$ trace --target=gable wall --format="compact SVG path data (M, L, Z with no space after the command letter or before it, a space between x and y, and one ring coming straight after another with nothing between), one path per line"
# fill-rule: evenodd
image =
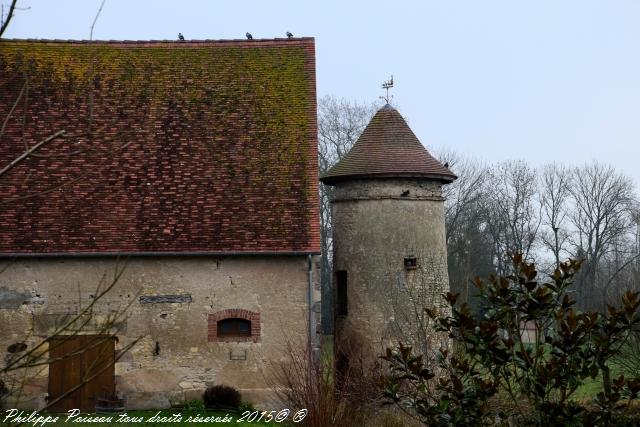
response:
M129 408L157 408L198 397L206 386L214 383L231 385L241 390L245 399L264 404L274 395L265 388L274 385L271 373L274 364L281 360L288 341L300 345L306 345L308 310L307 295L308 265L306 256L257 257L149 257L131 258L127 262L113 258L59 258L14 260L0 276L0 324L7 325L0 329L0 342L8 344L25 340L25 331L35 331L28 344L40 341L54 330L55 325L87 305L103 277L109 282L118 268L124 267L124 272L112 290L96 303L94 317L82 331L90 333L99 329L98 324L114 311L126 311L126 317L118 334L117 349L121 349L137 337L143 338L116 363L116 391L127 398ZM233 313L251 313L252 336L258 335L256 339L233 342L211 339L210 319L226 311ZM40 372L30 374L25 390L29 402L22 398L21 407L42 407L47 389L47 367Z

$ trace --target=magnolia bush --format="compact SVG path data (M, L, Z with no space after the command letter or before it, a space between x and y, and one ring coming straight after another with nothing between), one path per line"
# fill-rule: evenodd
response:
M449 293L445 296L451 308L450 315L442 317L431 311L437 330L448 334L453 344L453 351L441 349L435 360L427 360L403 344L388 349L382 358L388 363L389 371L382 381L383 392L389 404L393 402L429 426L539 425L592 425L596 426L627 425L632 417L629 410L640 391L640 378L612 377L611 360L619 355L630 333L640 325L640 300L637 292L626 292L618 307L608 306L607 313L579 312L567 291L580 267L580 261L571 260L561 264L548 278L541 280L534 264L524 262L520 254L511 257L515 274L474 281L480 310L473 312L467 304L457 304L458 295ZM586 382L600 377L602 386L592 402L580 402L574 397L578 388ZM526 324L531 329L524 335L521 327Z

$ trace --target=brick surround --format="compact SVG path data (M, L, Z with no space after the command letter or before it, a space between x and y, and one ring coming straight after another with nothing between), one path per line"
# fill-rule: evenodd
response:
M250 311L244 309L235 308L231 309L227 309L214 313L208 314L208 342L244 342L248 341L255 342L260 342L261 328L260 313ZM217 327L219 320L228 319L230 318L238 318L247 320L251 322L251 335L244 337L219 337Z

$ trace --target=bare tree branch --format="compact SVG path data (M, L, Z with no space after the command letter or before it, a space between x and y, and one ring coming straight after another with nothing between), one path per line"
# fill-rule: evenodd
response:
M65 134L65 130L60 130L32 146L22 154L12 161L0 171L0 177L21 161L28 157L32 153L45 144Z
M102 0L102 1L91 25L90 30L90 35L89 40L93 40L93 33L95 25L101 13L106 0Z
M14 15L14 13L16 8L17 0L12 0L11 5L10 3L9 11L6 18L0 27L0 37L3 37L2 36L8 27L9 24Z
M1 138L5 131L7 125L15 110L15 109L26 91L28 83L28 79L24 82L23 86L18 95L10 110L4 120L1 128L0 129L0 138Z

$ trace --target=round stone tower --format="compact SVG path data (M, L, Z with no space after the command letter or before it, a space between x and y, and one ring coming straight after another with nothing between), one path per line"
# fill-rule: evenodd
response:
M377 112L349 153L338 163L320 178L323 183L333 186L331 196L333 220L333 300L337 362L339 366L342 357L352 362L354 356L374 361L385 347L396 341L412 344L426 351L432 338L424 308L442 309L445 305L441 295L448 290L448 282L442 185L453 182L457 176L428 153L396 109L387 104Z

